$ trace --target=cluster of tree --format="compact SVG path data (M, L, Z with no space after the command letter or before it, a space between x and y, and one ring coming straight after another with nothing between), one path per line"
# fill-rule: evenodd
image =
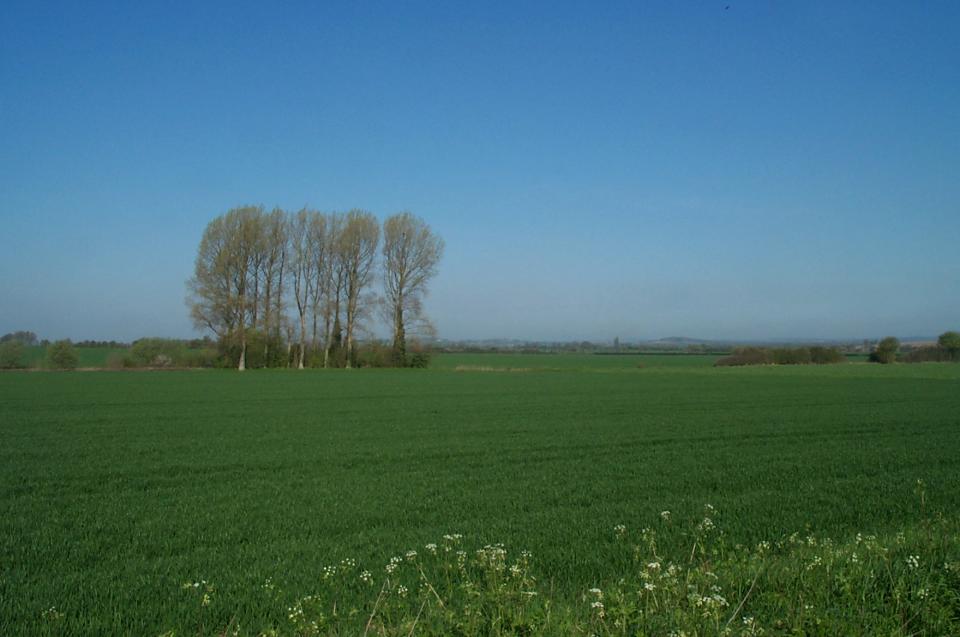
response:
M0 369L22 369L27 367L26 360L26 348L37 346L40 342L36 334L31 331L15 331L0 336Z
M870 362L874 362L884 364L889 364L895 362L900 348L900 340L892 336L881 339L870 353L869 358Z
M199 245L194 275L188 283L190 314L196 326L214 332L221 350L228 352L239 370L255 366L295 366L352 367L360 363L358 343L364 324L378 312L392 325L391 362L398 367L416 363L408 354L407 337L431 334L431 327L423 312L423 300L443 252L443 243L423 220L407 212L388 217L382 226L371 213L356 209L345 213L323 213L306 208L292 214L277 208L267 213L261 205L235 208L209 222ZM379 291L374 286L378 276L383 286Z
M20 340L6 340L0 343L0 369L18 369L26 367L24 346Z
M45 363L48 368L55 369L75 369L79 362L79 355L70 340L61 340L46 345ZM26 356L26 345L19 339L8 339L0 342L0 369L23 369L27 367ZM33 339L26 342L32 342L32 346L37 344L35 334Z
M886 364L898 361L911 363L926 362L960 362L960 332L954 331L947 331L939 336L936 345L909 348L900 355L901 343L894 337L887 337L881 340L870 355L870 361Z
M111 354L107 360L107 367L115 369L128 368L212 367L219 367L222 359L214 341L201 339L187 340L160 338L142 338L133 342L127 351Z
M74 346L80 348L111 348L116 349L130 347L129 343L111 340L103 340L101 341L88 339L88 340L77 341L73 343Z
M17 342L25 346L34 346L40 344L37 335L31 331L15 331L0 336L0 343Z
M53 342L47 347L46 358L47 366L53 369L68 370L75 369L79 363L79 355L72 342L68 339Z
M834 347L811 346L809 347L786 347L782 348L748 347L735 348L732 354L717 360L715 366L775 365L835 364L846 362L846 357L838 348Z
M936 345L915 347L905 351L899 360L906 362L960 362L960 332L954 331L949 331L940 335Z

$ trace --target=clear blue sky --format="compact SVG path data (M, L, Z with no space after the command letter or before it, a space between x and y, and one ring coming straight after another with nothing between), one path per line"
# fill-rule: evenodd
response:
M684 335L710 338L841 337L932 334L960 326L960 2L877 2L375 3L42 3L5 1L0 9L0 332L27 328L47 337L130 339L146 335L193 335L183 300L200 234L212 217L243 203L340 210L361 206L383 216L406 208L425 218L448 244L428 305L443 338L624 339Z

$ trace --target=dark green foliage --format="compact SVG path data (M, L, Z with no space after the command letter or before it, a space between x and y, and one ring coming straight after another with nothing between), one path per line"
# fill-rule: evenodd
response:
M912 347L906 350L899 359L905 362L915 363L922 362L960 362L960 333L953 331L949 331L940 335L935 346Z
M389 345L381 341L368 341L356 346L354 367L379 368L396 367L395 353L394 349Z
M25 346L33 346L39 344L38 338L36 334L30 331L16 331L0 336L0 343L17 342Z
M772 351L766 348L752 347L744 347L740 348L736 348L733 353L729 356L718 359L715 364L717 366L730 366L761 365L774 363L774 357Z
M153 368L158 369L180 367L216 367L220 362L218 353L212 342L157 338L143 338L134 342L127 353L119 357L115 356L108 360L107 366L113 369L128 368ZM256 349L258 354L263 349Z
M617 581L632 565L630 552L618 554L610 531L620 522L635 530L655 524L664 509L678 520L696 519L708 501L720 511L717 521L728 549L808 531L848 545L858 533L925 535L913 486L918 477L930 485L926 510L960 513L960 439L956 434L960 366L793 366L713 370L708 357L637 357L651 364L640 370L631 356L499 356L515 369L545 366L545 371L481 373L434 369L416 373L366 369L352 371L177 371L166 373L0 374L0 634L158 634L172 628L180 635L197 634L198 602L180 584L205 579L217 588L203 617L208 635L235 620L245 635L287 623L287 609L297 596L316 591L326 566L351 557L379 571L394 552L436 541L446 533L463 533L474 547L498 541L533 552L540 583L553 599L581 608L584 586ZM660 537L662 555L688 557L693 539L685 532ZM445 359L441 354L434 366L490 365L498 357ZM47 626L42 614L53 606L63 615L58 626ZM958 562L956 554L937 554L939 562ZM804 587L818 582L804 569ZM734 605L746 590L727 596ZM278 593L263 588L271 577Z
M771 350L773 358L773 363L781 365L794 365L809 364L812 362L810 348L802 347L794 348L776 348Z
M77 367L79 360L79 355L70 340L60 340L51 344L47 351L47 363L50 368L62 370L71 370Z
M814 364L834 364L843 363L848 360L841 351L834 347L828 347L814 346L809 348L810 356L810 362Z
M111 340L107 341L100 341L87 339L87 340L78 341L74 343L75 347L80 348L104 348L121 349L129 347L128 344L118 341Z
M870 356L871 362L875 362L883 364L889 364L896 361L898 352L900 347L900 343L898 339L894 337L884 337L878 344Z
M922 347L914 347L904 351L897 360L907 363L938 362L949 362L953 360L949 352L937 346L926 346Z
M430 365L432 356L429 351L423 350L425 351L417 351L409 355L408 358L407 366L413 368L428 368Z
M783 365L834 364L846 362L846 358L838 349L819 346L812 347L778 348L747 347L737 348L731 355L717 360L715 366L736 366L772 364Z
M129 355L136 366L145 367L172 367L177 365L182 352L185 348L182 342L174 339L152 338L145 338L135 341L131 346Z
M960 332L954 331L947 331L939 336L938 341L938 347L945 351L949 358L949 360L956 361L960 361Z
M22 341L11 339L0 343L0 369L17 369L26 367L25 358L25 350Z

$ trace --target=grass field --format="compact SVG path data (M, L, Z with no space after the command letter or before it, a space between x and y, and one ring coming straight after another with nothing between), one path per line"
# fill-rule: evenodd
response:
M489 370L558 371L582 370L587 371L604 371L629 370L651 367L709 367L721 356L717 355L651 354L600 355L596 354L520 354L497 353L458 353L437 355L433 359L430 366L435 369L468 371Z
M233 618L249 632L286 621L285 606L262 591L267 577L289 596L309 593L327 565L349 557L380 568L391 556L457 532L476 544L499 542L534 552L546 588L574 600L592 583L617 576L628 562L612 558L613 526L645 527L667 509L677 518L696 518L710 502L729 542L755 543L800 531L849 540L858 533L892 533L917 525L916 479L928 484L927 507L955 517L960 510L960 366L947 364L716 368L697 357L514 356L496 365L469 355L450 355L428 370L280 371L217 371L0 374L0 634L156 634L170 628L196 634L197 604L180 590L182 582L204 579L217 584L207 626L225 627ZM535 370L511 373L453 371L466 366ZM683 550L688 537L661 538L664 552ZM43 612L55 606L59 623L44 623Z
M83 368L102 368L106 366L108 358L113 354L124 354L130 350L123 348L98 347L78 347L76 350L79 358L78 367ZM44 367L46 363L46 347L37 345L24 347L24 364L29 368Z

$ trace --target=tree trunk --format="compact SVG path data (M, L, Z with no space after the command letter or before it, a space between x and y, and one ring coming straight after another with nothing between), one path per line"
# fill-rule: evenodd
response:
M275 314L276 330L276 336L277 342L281 342L281 330L282 314L283 294L284 290L283 285L283 280L285 261L285 256L281 255L278 278L278 284L276 296L276 310Z
M332 337L332 323L329 312L329 304L327 311L326 309L324 331L325 337L323 366L325 369L329 367L329 359Z
M301 312L300 316L301 330L300 346L298 366L300 370L304 369L305 348L306 332L306 319L305 314Z
M355 318L355 310L352 310L352 303L348 297L346 334L346 354L345 369L352 369L353 341L353 325Z
M406 367L405 332L403 322L403 304L401 295L396 305L394 315L394 339L393 350L394 362L397 366Z
M238 368L239 372L245 371L246 367L245 359L247 346L245 333L241 333L241 351L239 359Z
M269 352L270 330L271 306L272 267L271 265L266 277L266 284L263 315L264 354L264 361L266 366L270 366Z

